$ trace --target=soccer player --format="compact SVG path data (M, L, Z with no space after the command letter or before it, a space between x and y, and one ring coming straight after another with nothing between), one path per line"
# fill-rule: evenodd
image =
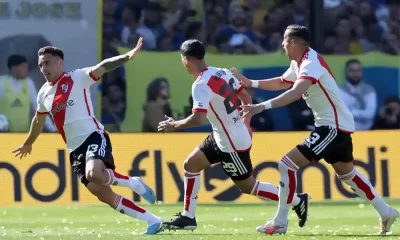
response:
M196 79L192 86L193 108L192 115L183 120L176 121L166 116L167 120L159 123L158 131L167 132L194 127L201 125L208 119L212 124L213 132L197 147L193 151L184 162L184 186L185 196L183 213L178 213L177 218L163 224L166 229L175 229L194 230L197 226L195 215L200 185L200 172L213 164L220 163L226 173L243 193L254 195L264 200L278 201L278 188L271 183L257 181L252 175L252 165L250 157L250 151L252 144L251 130L249 124L250 118L242 119L239 109L241 99L243 104L251 104L251 97L229 70L207 66L204 60L205 48L199 40L187 40L181 46L181 59L189 74L193 75ZM307 219L307 213L309 198L308 194L294 194L291 204L299 218L299 226L303 227Z
M139 194L151 204L155 204L155 195L152 189L138 177L129 177L116 172L110 139L102 124L95 118L89 91L90 86L103 76L107 72L112 71L135 57L142 45L143 40L139 39L136 47L126 54L107 59L92 67L65 72L63 70L64 53L61 49L51 46L38 49L38 63L41 71L47 81L39 91L37 101L37 111L32 121L28 137L22 145L13 151L17 156L24 157L31 152L33 144L41 132L47 115L51 115L58 130L65 142L70 152L70 162L74 171L88 190L102 202L107 204L117 211L148 223L146 234L157 234L162 228L162 220L158 217L138 206L131 200L115 193L111 189L110 185L126 187Z
M313 112L315 119L315 129L306 140L298 145L286 154L279 163L280 179L278 211L273 220L264 225L257 227L257 231L268 234L281 233L286 233L288 225L288 210L293 201L293 197L296 189L296 171L312 161L318 161L323 158L333 167L339 179L351 187L357 195L370 203L376 210L380 217L381 229L379 233L383 235L390 231L393 223L399 215L398 211L387 205L371 184L369 180L353 167L353 148L351 134L355 129L353 116L340 97L340 92L330 68L323 58L315 51L309 47L310 36L306 27L297 25L291 25L286 28L282 45L291 63L289 69L280 77L258 81L250 80L240 74L232 68L234 75L238 77L243 86L250 86L267 90L281 90L293 87L275 98L259 104L254 105L242 106L244 115L252 115L262 112L263 110L285 106L302 97L303 97Z

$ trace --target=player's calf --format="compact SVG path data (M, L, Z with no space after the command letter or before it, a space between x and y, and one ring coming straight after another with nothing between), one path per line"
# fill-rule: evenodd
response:
M349 163L348 164L339 162L331 165L335 168L336 172L342 173L342 175L338 174L338 178L345 183L351 187L359 197L369 202L377 211L381 218L386 218L391 215L392 208L388 205L385 202L372 185L370 181L363 175L355 169L354 170L353 164ZM345 168L352 169L346 171L347 173L343 175Z
M86 164L86 172L85 174L88 181L101 185L105 185L110 186L110 185L117 186L127 187L140 195L149 203L154 204L156 200L155 192L146 184L144 182L140 177L129 177L125 175L121 174L117 172L112 169L106 167L105 163L101 160L89 160Z
M235 181L236 186L238 186L242 192L246 194L250 194L258 197L263 200L268 201L279 201L279 188L271 183L266 182L262 182L255 180L252 176L247 179L242 181ZM294 195L291 204L292 208L296 213L299 219L298 226L303 227L307 221L308 215L308 211L309 201L310 197L308 193L300 193Z
M95 184L93 183L88 183L87 188L90 192L94 195L102 202L107 204L115 210L121 213L134 218L141 220L146 221L148 225L148 227L145 234L156 234L162 230L162 219L156 216L135 204L133 201L126 198L113 192L109 186Z

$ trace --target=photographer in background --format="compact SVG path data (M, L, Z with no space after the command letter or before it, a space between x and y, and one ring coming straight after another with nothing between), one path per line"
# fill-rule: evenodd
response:
M379 130L386 129L400 129L400 99L396 96L390 96L385 99L385 103L384 104L380 109L374 124L373 129Z

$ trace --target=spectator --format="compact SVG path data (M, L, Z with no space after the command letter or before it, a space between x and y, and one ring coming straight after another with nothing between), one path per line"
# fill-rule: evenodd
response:
M126 108L125 99L125 90L124 92L125 87L123 86L122 82L114 82L110 84L106 90L106 94L102 97L102 121L106 124L109 131L114 132L119 132L122 121L124 120Z
M336 22L335 32L337 41L336 42L336 46L334 50L335 55L336 54L348 54L349 52L349 48L351 40L351 30L349 25L349 21L347 17L340 17Z
M122 17L124 24L121 35L121 41L123 45L130 48L134 48L140 36L144 38L142 49L147 50L155 50L157 46L156 38L152 31L144 25L140 25L141 10L138 6L134 5L129 5L125 7L123 12Z
M25 56L15 54L8 57L7 64L9 71L9 75L0 76L0 114L3 114L7 119L9 123L9 132L29 132L31 119L36 112L37 106L37 91L34 83L32 79L28 77L29 71L28 61ZM56 128L50 118L46 118L45 127L47 131L55 132Z
M372 86L366 83L362 79L362 66L359 60L355 59L352 59L346 62L346 80L345 84L341 88L341 93L344 101L352 113L354 117L355 125L355 130L368 130L372 127L377 108L377 98L375 90Z
M379 110L379 112L375 121L373 129L400 129L400 99L396 96L390 96L385 99L385 103L384 104Z
M229 21L230 25L226 26L221 29L220 30L218 34L227 34L231 35L238 34L242 34L247 37L250 41L254 43L258 43L258 39L254 32L253 31L247 24L245 17L245 11L243 7L239 5L232 5L229 10Z
M151 82L148 86L147 91L147 101L143 108L144 112L145 112L143 121L142 126L142 132L157 132L157 127L160 122L165 120L165 115L172 117L172 113L171 108L169 102L170 96L169 85L167 79L163 78L157 78Z
M381 46L381 51L388 54L395 55L400 55L400 49L399 38L394 34L390 32L386 32L388 33L384 33L381 40L382 42Z

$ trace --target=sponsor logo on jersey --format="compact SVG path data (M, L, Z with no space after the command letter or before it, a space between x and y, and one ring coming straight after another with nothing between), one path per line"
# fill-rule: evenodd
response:
M65 102L60 104L55 105L50 112L51 115L53 116L59 112L64 111L67 107L72 106L74 105L74 101L73 100L69 100Z

